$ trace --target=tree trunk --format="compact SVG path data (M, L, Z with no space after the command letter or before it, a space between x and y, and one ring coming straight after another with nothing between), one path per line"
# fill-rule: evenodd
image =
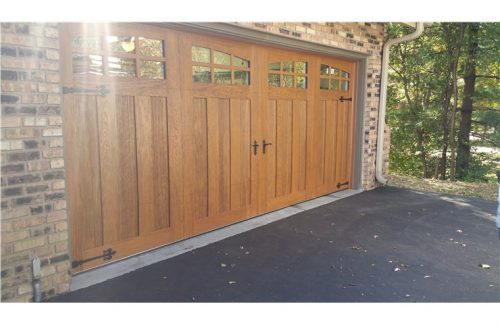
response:
M450 102L452 93L452 89L453 85L451 83L446 87L445 91L443 104L442 117L443 137L443 141L441 157L439 172L441 181L446 179L447 154L448 149L449 133L449 122L448 118Z
M467 55L465 73L464 79L463 98L461 110L461 117L457 153L457 177L461 179L467 177L470 159L470 143L469 141L471 128L473 107L473 97L475 89L476 73L476 61L478 46L478 39L479 23L468 23L469 34L468 53Z
M464 31L464 25L460 23L460 35L458 40L455 44L455 54L452 63L452 71L453 93L453 97L454 99L451 113L450 130L450 148L451 152L450 159L450 180L455 182L456 178L456 149L457 145L456 142L455 135L456 113L458 105L458 95L457 76L457 72L458 64L460 56L460 52L463 39Z

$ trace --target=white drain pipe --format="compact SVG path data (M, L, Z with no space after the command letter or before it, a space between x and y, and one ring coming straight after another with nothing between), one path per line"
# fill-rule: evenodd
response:
M424 32L424 23L420 22L416 24L416 28L414 32L395 39L390 39L383 45L383 51L381 77L381 81L380 104L378 116L378 129L376 151L376 180L385 186L388 181L384 176L382 171L383 163L383 150L384 138L385 116L386 110L387 90L388 70L390 49L393 45L418 38Z

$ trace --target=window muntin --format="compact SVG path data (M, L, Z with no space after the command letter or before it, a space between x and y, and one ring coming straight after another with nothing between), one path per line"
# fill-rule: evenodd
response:
M166 79L166 60L165 55L164 40L145 37L141 36L123 35L108 35L104 36L76 36L71 39L72 53L73 74L80 76L90 75L97 76L106 76L115 78L136 79L162 80Z
M268 64L268 85L271 87L295 88L307 89L307 80L308 66L307 62L303 61L280 61L278 62L272 62Z
M331 66L324 64L320 64L320 89L327 90L348 91L350 87L350 73L333 66Z
M236 85L250 85L250 61L226 52L206 47L198 46L192 46L191 54L192 58L192 82L199 83L231 84Z

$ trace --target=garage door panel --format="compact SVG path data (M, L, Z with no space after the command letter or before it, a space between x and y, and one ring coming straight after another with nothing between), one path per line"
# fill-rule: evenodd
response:
M64 130L66 145L65 145L67 164L67 187L72 190L68 192L69 200L72 204L71 208L73 229L72 235L79 244L75 249L84 250L103 245L103 234L101 208L101 188L99 154L99 146L97 116L97 101L96 96L64 96L66 104Z
M188 136L192 136L192 148L190 148L194 154L192 163L193 165L193 171L188 171L194 174L194 183L189 185L192 186L192 202L191 202L195 218L202 218L208 216L208 150L207 127L207 98L193 98L192 122L193 121L192 129Z
M108 244L127 239L138 235L138 207L137 184L136 149L135 126L135 110L133 97L109 95L104 98L100 97L97 100L98 106L99 146L102 192L102 204L104 231L104 243Z
M135 112L136 124L137 146L138 191L139 199L140 235L147 234L160 229L166 228L170 226L170 197L168 151L169 147L168 140L167 99L163 97L139 96L135 98L136 109Z
M292 191L305 191L306 179L307 131L307 102L303 100L295 100L293 103L293 113L292 120L293 118L292 133Z
M335 153L336 149L337 129L337 101L327 100L325 103L325 122L324 155L324 173L323 184L332 184L335 180L336 155Z
M231 151L230 157L231 163L231 209L236 210L248 206L251 200L250 193L250 179L251 173L250 154L251 150L250 125L251 121L250 112L250 101L247 99L230 99L230 133L231 137L230 141Z
M292 106L293 102L290 100L277 100L276 119L276 143L272 145L276 146L276 190L275 197L279 197L291 193L292 173L292 123L293 119L292 114Z

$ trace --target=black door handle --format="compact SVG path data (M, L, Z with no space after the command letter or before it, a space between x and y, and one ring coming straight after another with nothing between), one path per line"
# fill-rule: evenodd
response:
M339 99L341 103L342 102L347 101L352 101L352 97L350 98L346 98L342 96L341 95Z
M254 156L255 154L256 156L258 149L259 145L257 141L255 139L254 142L251 146L253 147Z
M265 138L263 141L263 154L267 153L266 152L266 146L269 146L273 144L270 142L266 143Z

